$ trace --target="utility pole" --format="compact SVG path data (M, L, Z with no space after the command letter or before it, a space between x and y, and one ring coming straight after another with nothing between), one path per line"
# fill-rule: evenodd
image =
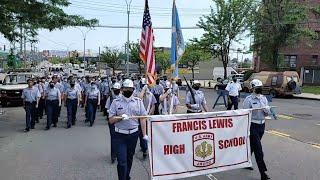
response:
M127 76L129 76L129 64L130 56L129 51L130 35L130 11L132 0L126 0L127 10L127 44L126 49L127 57L126 64L127 72Z

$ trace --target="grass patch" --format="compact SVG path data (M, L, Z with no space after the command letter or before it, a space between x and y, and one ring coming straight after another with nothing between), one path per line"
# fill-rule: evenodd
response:
M305 93L310 93L319 95L320 93L320 86L303 86L302 88L302 92Z

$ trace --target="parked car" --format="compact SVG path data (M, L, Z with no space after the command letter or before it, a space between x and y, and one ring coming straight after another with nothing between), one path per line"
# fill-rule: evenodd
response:
M23 73L11 72L13 73L5 74L5 76L1 79L0 80L1 84L0 85L0 101L2 106L6 106L9 104L22 103L22 97L21 99L22 92L24 88L28 87L27 83L27 79L35 77L35 74L31 73Z
M269 94L273 97L280 96L284 96L296 94L298 93L297 89L301 88L301 83L299 79L299 74L295 71L273 72L267 71L263 71L259 73L253 73L243 84L243 90L246 92L250 92L250 82L254 79L258 79L262 81L263 83L263 93L265 94Z

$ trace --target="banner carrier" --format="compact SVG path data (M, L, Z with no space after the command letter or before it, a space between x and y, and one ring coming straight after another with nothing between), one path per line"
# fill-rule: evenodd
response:
M149 115L145 116L130 116L127 118L132 119L146 119L157 116L168 116L166 115ZM240 110L248 110L252 111L261 110L268 108L270 109L273 108L277 108L277 106L268 106L263 108L259 108L243 109ZM209 113L213 115L218 115L223 114L228 111L221 111L217 112L213 112L199 113L193 113L193 115L200 114L205 114ZM184 115L186 114L170 114L172 115L179 116ZM123 119L121 118L123 117L117 116L113 118L119 119Z

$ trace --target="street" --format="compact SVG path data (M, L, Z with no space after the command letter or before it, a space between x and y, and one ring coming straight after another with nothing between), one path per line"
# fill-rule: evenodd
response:
M89 127L84 124L84 110L80 108L77 116L78 118L76 126L66 130L66 110L64 107L57 128L53 128L49 131L44 131L46 119L42 119L35 129L28 133L22 133L25 126L25 114L22 107L9 107L4 109L4 115L0 115L0 169L1 179L6 180L61 180L68 180L75 179L79 180L102 179L113 180L117 179L117 174L116 163L111 165L110 156L110 140L108 127L104 117L99 114L93 127ZM278 98L273 100L271 106L277 106L277 111L279 115L279 120L268 120L266 123L266 132L262 140L266 162L268 169L268 173L271 179L280 180L318 180L320 176L320 110L320 105L319 101L308 100L291 98L291 99ZM254 171L241 169L209 175L190 178L196 180L221 180L219 179L230 180L234 179L243 180L256 180L261 179L253 157L254 167ZM131 173L132 179L143 180L149 179L149 161L142 158L142 154L138 143ZM217 96L215 91L210 89L202 89L205 93L209 109L213 107L213 102ZM185 92L181 91L180 98L181 105L184 104L184 96ZM216 110L224 110L224 107L219 106ZM180 107L180 112L184 111L183 107Z

